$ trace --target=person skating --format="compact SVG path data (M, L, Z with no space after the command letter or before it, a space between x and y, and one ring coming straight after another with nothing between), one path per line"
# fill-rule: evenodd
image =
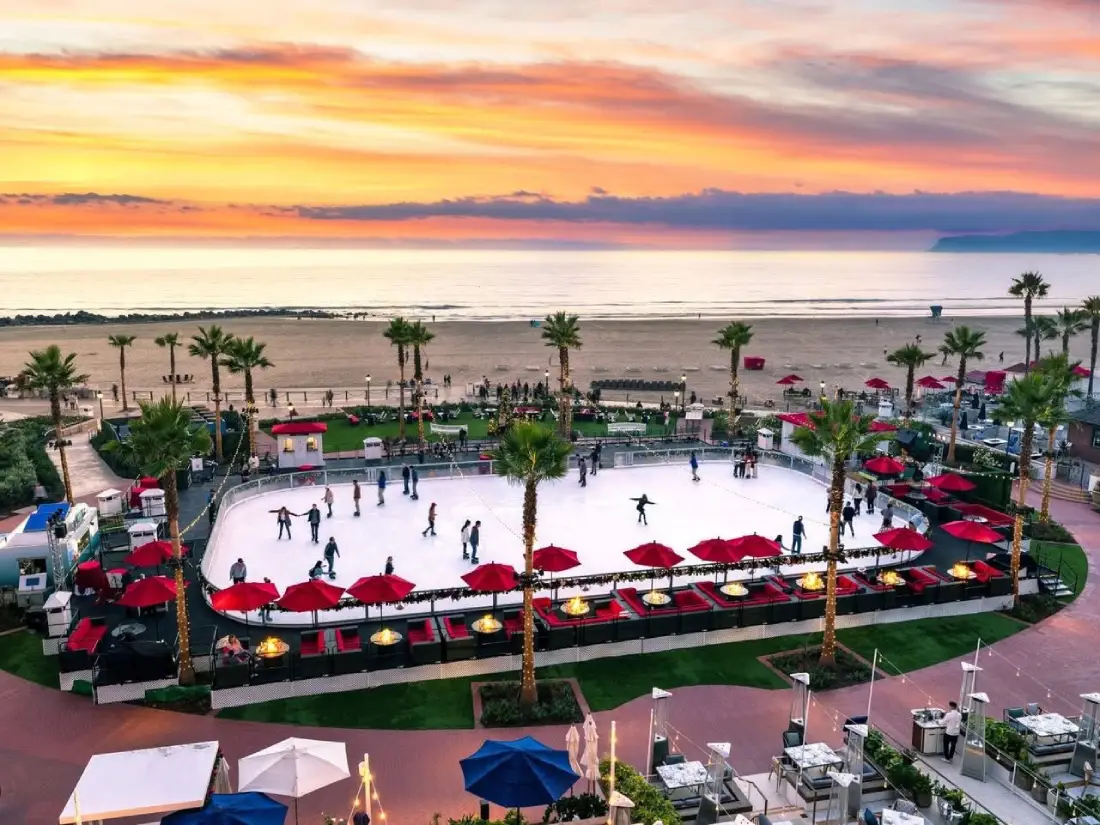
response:
M884 530L892 529L894 512L892 503L888 501L885 508L882 511L882 522L881 529Z
M597 474L599 463L599 452L598 448L594 446L590 454L590 459L589 463L592 476L595 477Z
M646 525L648 524L645 509L647 505L655 504L656 503L648 499L647 495L643 493L641 497L635 498L631 498L630 500L637 502L636 510L638 513L638 517L637 521Z
M324 574L322 560L317 560L314 566L310 570L308 576L310 580L322 577Z
M326 484L323 500L327 507L327 518L331 518L333 515L333 511L334 495L330 487Z
M802 541L806 532L803 518L800 514L797 518L792 527L792 538L791 551L793 555L800 555L802 548Z
M856 483L852 502L855 511L854 515L858 517L861 513L860 510L863 503L864 495L862 484Z
M383 506L385 503L385 489L387 485L387 478L384 470L380 470L377 482L377 506Z
M433 536L435 536L435 526L437 506L435 502L432 502L429 508L428 515L428 525L422 533L425 538L429 533Z
M358 480L352 480L353 489L354 515L359 518L360 515L360 509L361 489Z
M410 483L411 471L410 467L407 463L402 466L401 472L403 483L403 495L410 495Z
M419 478L417 469L413 466L410 471L411 489L411 500L418 500L419 497L417 490L418 482Z
M310 526L312 543L319 543L319 527L321 519L321 514L316 502L307 513L307 520Z
M268 511L277 514L277 521L279 528L278 540L282 539L284 530L285 530L288 540L292 538L291 531L291 518L299 516L301 514L291 513L285 506L276 510Z
M384 575L392 575L395 569L393 561L393 555L387 557L384 569Z
M231 565L229 572L232 584L241 584L245 582L247 574L247 569L242 557L238 558L236 562Z
M337 544L334 537L330 537L323 551L324 558L328 566L328 574L330 579L335 579L334 562L335 557L340 555Z
M581 456L578 460L579 486L583 487L587 487L587 466L584 458Z
M471 551L471 564L479 564L477 555L480 542L480 537L481 523L479 519L474 524L471 530L469 540Z
M865 491L865 498L866 512L872 515L875 511L875 504L878 492L873 481L868 483L868 485Z
M471 522L468 518L463 525L460 532L462 547L462 558L465 560L469 559L468 546L470 540L471 530Z
M700 479L698 475L698 460L695 450L690 453L689 465L691 469L692 476L692 480L698 482Z
M849 530L850 534L854 537L854 527L853 520L855 516L855 509L850 501L845 504L842 510L842 522L839 535L843 536L845 527Z
M271 615L271 604L269 603L262 606L259 611L262 621L266 622L270 621ZM263 583L272 584L271 578L265 577L263 579Z

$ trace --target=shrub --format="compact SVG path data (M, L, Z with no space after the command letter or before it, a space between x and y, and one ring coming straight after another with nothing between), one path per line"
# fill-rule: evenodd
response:
M542 819L543 825L559 822L568 822L575 819L588 819L607 815L608 807L606 801L598 795L589 793L583 793L575 796L563 797L552 804L547 806Z
M681 825L682 820L672 803L655 787L647 782L645 778L630 765L622 762L616 762L616 776L615 789L633 802L634 806L631 822L649 824L660 821L667 825ZM600 765L601 785L605 797L610 795L609 779L610 773L610 760L603 760Z
M1035 522L1030 525L1028 531L1031 539L1037 541L1046 541L1058 543L1077 543L1074 537L1062 524L1052 520L1045 522Z
M21 420L5 426L0 433L0 510L14 510L34 503L34 489L37 484L42 484L51 500L63 498L64 490L60 475L46 451L46 432L52 422L46 417L37 417Z
M480 687L482 706L481 724L487 727L500 727L579 722L584 719L570 683L559 681L539 682L537 702L531 706L522 705L519 700L520 686L519 682L506 682L486 684Z
M798 652L770 657L771 665L784 673L806 672L810 674L811 683L815 685L815 690L827 690L870 681L870 668L863 662L841 648L837 649L835 667L822 666L820 662L820 646L804 647Z
M1031 624L1037 623L1055 614L1066 605L1048 592L1031 596L1022 596L1015 607L1007 612L1013 617L1021 621Z

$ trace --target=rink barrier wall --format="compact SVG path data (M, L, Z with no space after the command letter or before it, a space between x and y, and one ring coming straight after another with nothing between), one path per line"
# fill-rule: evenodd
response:
M381 686L443 679L462 678L520 671L521 661L519 654L380 670L219 689L211 691L211 707L216 710L275 700L376 688ZM536 667L572 664L600 659L823 632L824 618L800 621L707 631L536 652ZM837 630L931 618L951 617L1011 609L1013 597L1008 595L837 616L836 623Z

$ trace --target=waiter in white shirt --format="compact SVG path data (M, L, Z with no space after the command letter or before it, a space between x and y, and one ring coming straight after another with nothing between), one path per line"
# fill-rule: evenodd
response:
M943 757L946 762L951 763L955 754L956 748L962 725L962 716L958 709L958 702L950 701L949 709L942 719L945 729L943 740L943 746L944 750Z

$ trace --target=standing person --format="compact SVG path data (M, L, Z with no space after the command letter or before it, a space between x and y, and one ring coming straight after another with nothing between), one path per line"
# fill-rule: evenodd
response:
M411 470L409 464L403 464L401 473L403 481L403 495L410 495L410 484Z
M590 461L591 473L594 478L597 474L599 462L599 451L597 446L593 446L590 456Z
M942 721L945 729L943 738L944 752L943 757L944 761L951 763L955 754L962 723L962 716L958 709L958 703L950 700L948 712L944 714Z
M799 515L792 527L792 541L791 550L793 555L801 555L803 537L805 536L806 532L804 524L803 516Z
M854 515L859 517L862 503L863 503L864 493L862 484L858 483L855 486L852 503L854 507Z
M358 480L353 480L353 493L352 491L354 506L354 515L359 518L360 515L360 509L361 489Z
M468 518L464 523L461 529L462 557L465 560L469 558L468 548L471 532L471 522Z
M596 464L602 469L602 455L603 447L602 440L598 440L595 447L596 455Z
M470 532L469 538L469 542L471 550L471 560L472 564L478 564L478 549L480 542L480 537L481 523L479 519L474 524Z
M265 622L270 621L271 615L271 603L263 605L260 609L260 614L261 620ZM270 584L272 583L271 579L267 577L264 577L262 582Z
M241 584L245 582L247 573L247 569L242 557L238 559L231 567L229 572L232 584Z
M637 522L648 525L645 509L647 505L654 504L656 503L648 499L647 495L643 493L641 497L635 498L631 498L630 500L637 502L636 510L638 514Z
M698 482L700 479L697 472L698 468L698 459L695 451L691 451L690 455L689 464L692 475L692 480Z
M387 483L386 475L384 470L380 470L377 482L377 506L383 506L385 503L385 490Z
M893 520L894 512L892 502L888 501L885 507L882 511L882 521L881 530L887 530L893 528Z
M327 518L331 518L334 514L332 509L334 501L334 495L330 486L326 485L323 500L327 507Z
M323 552L324 558L328 566L328 574L330 579L335 578L334 563L334 558L340 554L335 538L330 536L330 538L326 544Z
M750 453L748 457L748 466L750 473L752 479L757 478L757 459L755 453Z
M587 486L587 466L583 456L578 459L579 484L582 488Z
M212 488L208 493L207 502L207 512L209 524L212 527L215 521L217 513L217 504L215 496L215 492Z
M854 537L854 527L853 520L856 514L852 503L848 500L842 510L842 520L840 535L843 536L845 527L847 527L851 535Z
M285 530L288 540L292 538L291 533L291 517L299 515L292 513L285 506L269 512L277 513L277 522L279 526L279 531L278 540L282 539L284 530Z
M384 575L392 575L394 572L394 566L393 559L392 555L387 557L384 569Z
M321 519L321 514L316 502L311 507L307 514L307 520L310 526L312 543L319 543L319 527Z
M419 478L417 469L413 466L410 471L411 487L411 500L418 500L419 497L417 490L418 482Z
M875 503L878 492L873 481L869 482L865 492L865 496L866 510L868 514L873 514L875 510Z
M432 502L429 508L428 515L428 525L422 533L425 538L430 532L432 536L436 536L435 526L437 507L436 503Z

